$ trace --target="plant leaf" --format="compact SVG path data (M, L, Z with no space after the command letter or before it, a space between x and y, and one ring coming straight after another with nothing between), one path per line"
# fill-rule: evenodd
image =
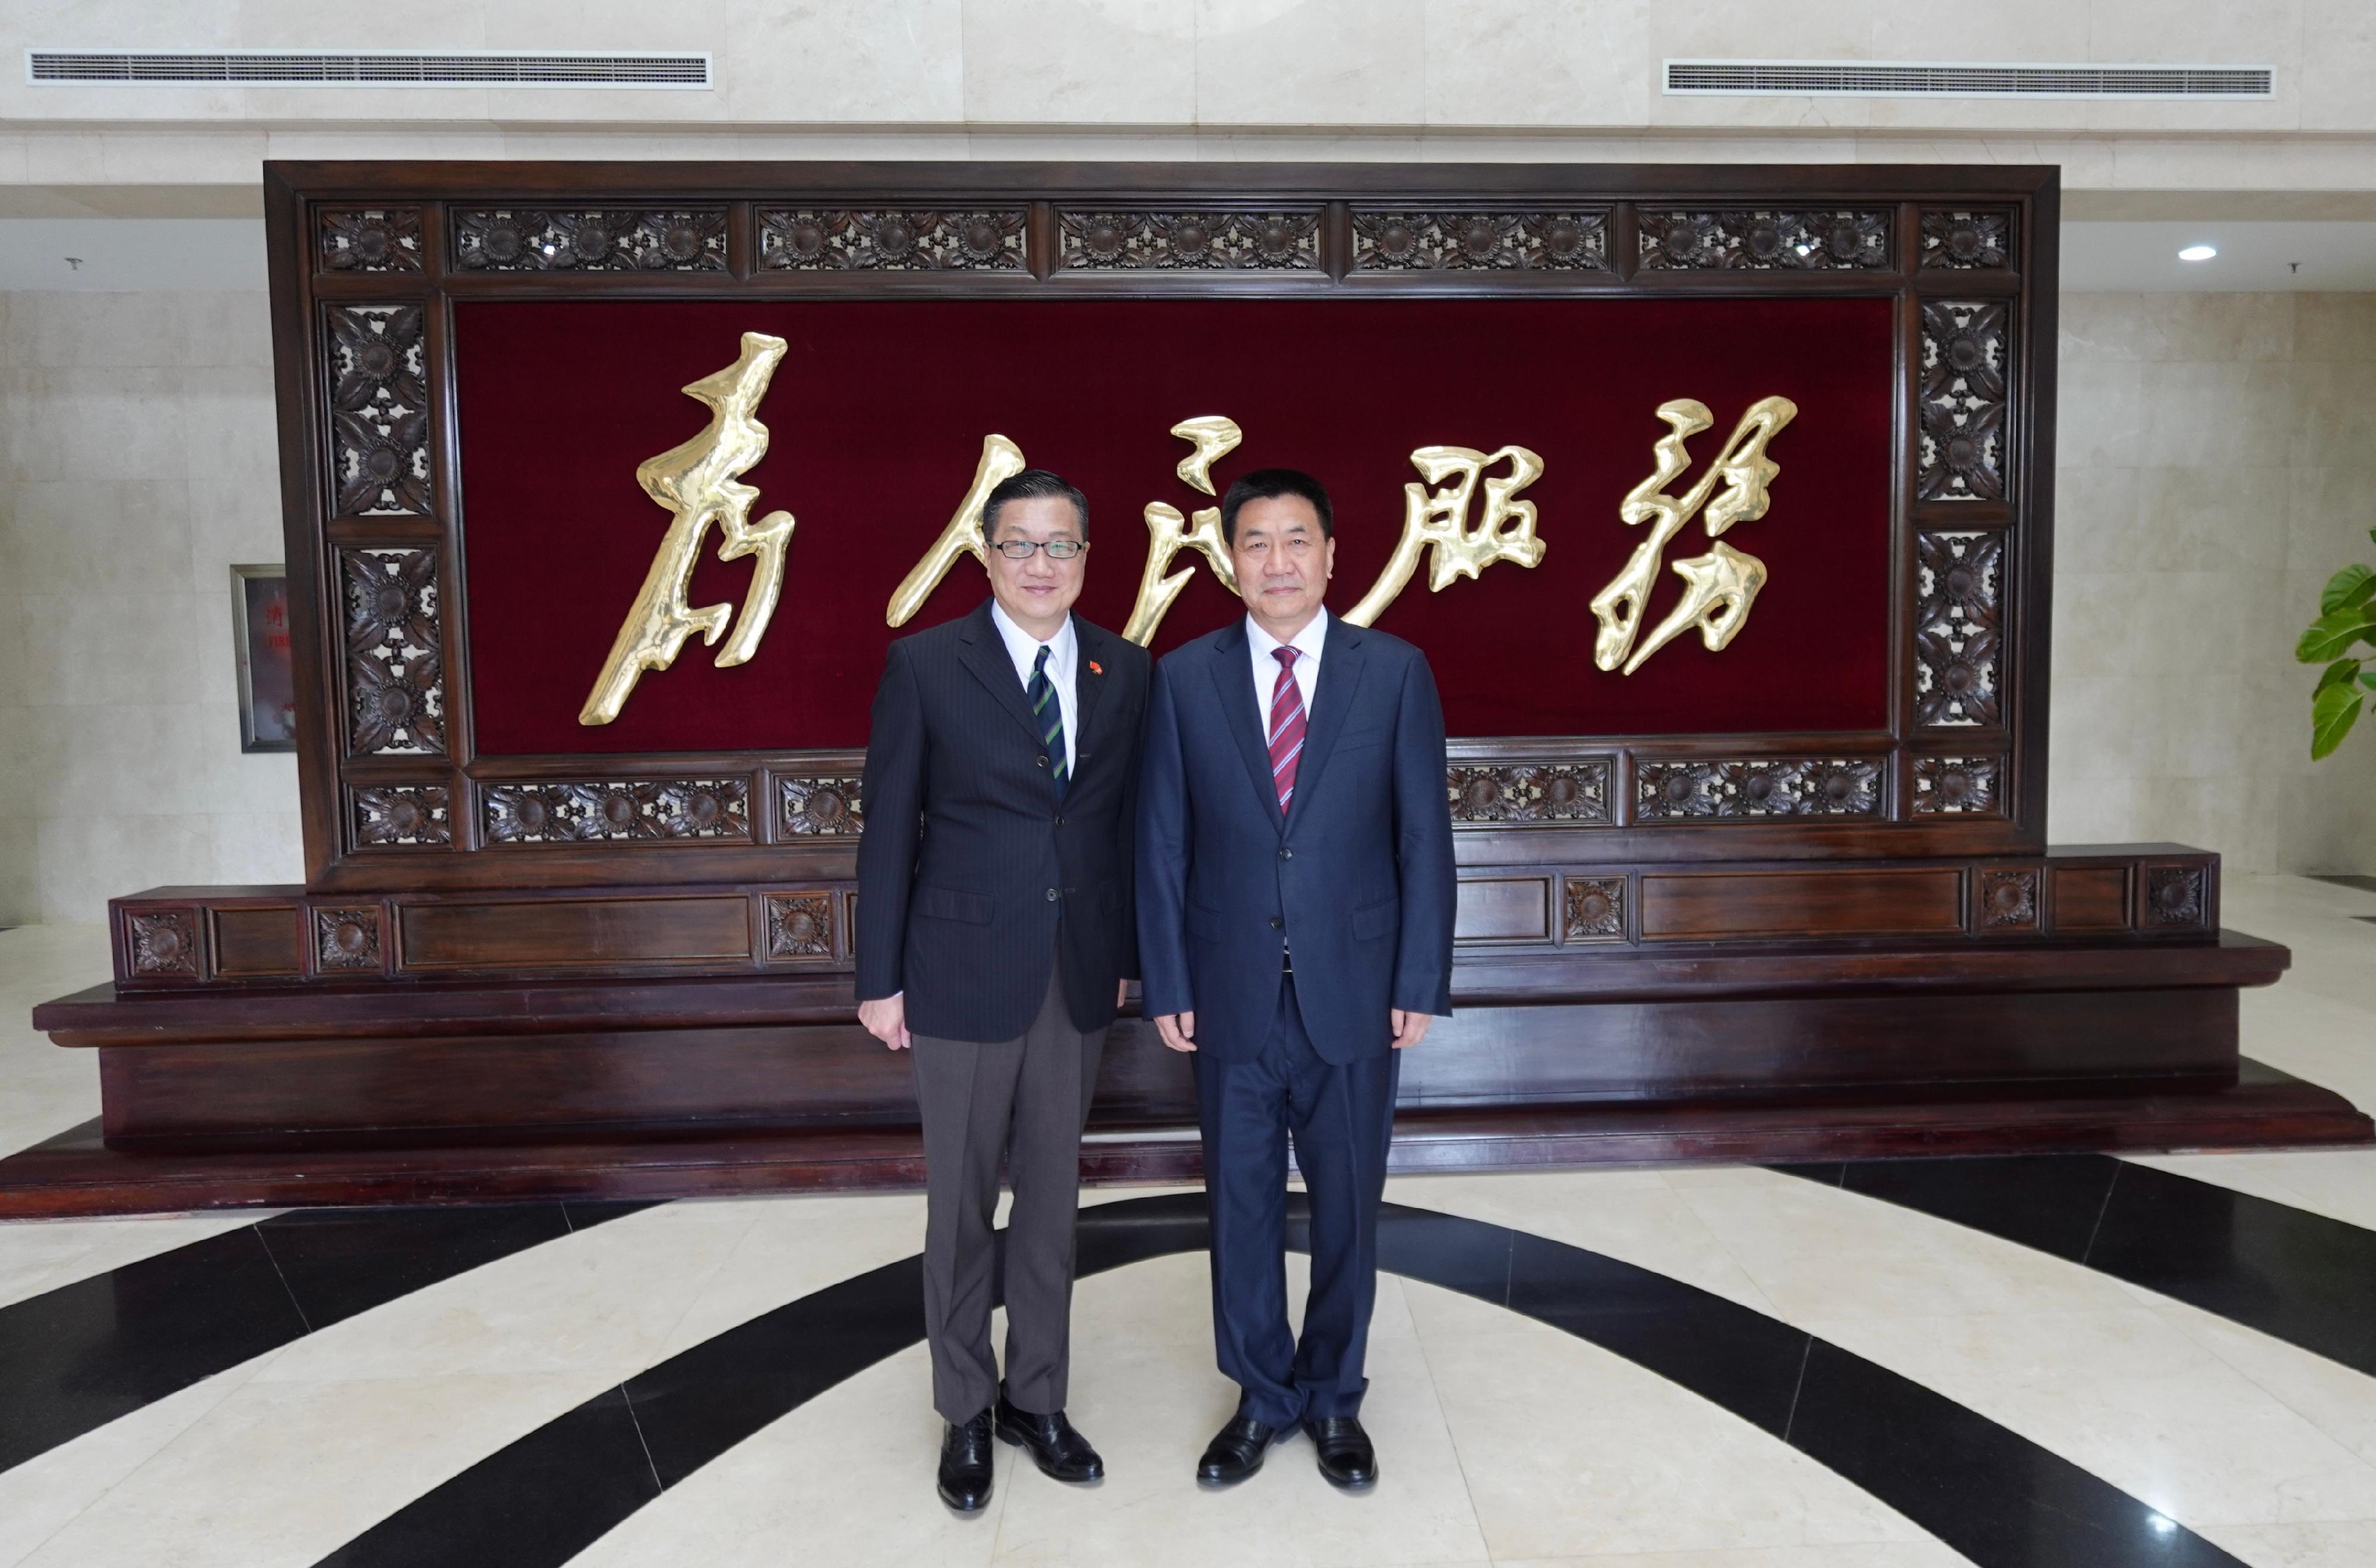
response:
M2359 714L2365 699L2362 695L2346 683L2322 689L2314 698L2312 707L2313 732L2311 749L2312 760L2323 758L2332 754L2348 733Z
M2360 683L2372 690L2376 690L2376 670L2368 670L2362 671L2358 677Z
M2376 593L2376 568L2356 564L2339 570L2329 581L2321 595L2321 611L2323 615L2355 605L2367 603Z
M2345 608L2323 616L2307 629L2298 643L2296 658L2305 663L2328 663L2346 654L2352 643L2376 633L2376 607L2361 605Z
M2313 695L2331 686L2350 683L2358 674L2363 661L2357 658L2345 658L2333 662L2323 671L2313 690Z

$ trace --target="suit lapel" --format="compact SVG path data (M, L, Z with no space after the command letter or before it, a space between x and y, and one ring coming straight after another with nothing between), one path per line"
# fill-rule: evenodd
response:
M1296 787L1288 818L1289 825L1302 814L1353 703L1364 667L1363 633L1332 614L1325 628L1323 660L1328 679L1320 682L1310 717L1303 750L1298 763Z
M1075 636L1075 714L1074 745L1079 763L1085 766L1090 757L1089 740L1094 731L1093 721L1103 695L1107 677L1102 667L1111 659L1109 634L1075 615L1072 622Z
M1040 731L1001 635L991 618L988 600L968 619L958 636L960 661L990 692L993 698L1020 723L1036 745L1042 741Z
M1211 645L1210 669L1225 720L1240 749L1248 776L1275 827L1282 824L1265 738L1257 708L1243 619L1237 621Z

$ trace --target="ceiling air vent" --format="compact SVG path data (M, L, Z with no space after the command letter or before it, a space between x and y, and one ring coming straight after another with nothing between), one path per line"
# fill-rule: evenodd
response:
M541 53L253 51L231 53L28 50L28 79L31 84L160 86L208 84L296 87L433 87L461 86L706 89L711 86L709 54Z
M2131 65L1937 64L1848 61L1669 60L1665 62L1665 90L1669 95L2073 98L2097 99L2271 100L2274 96L2274 70L2265 66Z

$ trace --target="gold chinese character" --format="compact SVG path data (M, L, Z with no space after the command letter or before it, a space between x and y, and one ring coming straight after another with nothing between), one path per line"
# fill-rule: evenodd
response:
M1193 548L1204 554L1223 586L1235 592L1234 568L1219 528L1220 512L1213 507L1198 509L1189 522L1176 507L1159 502L1148 504L1143 515L1151 539L1139 590L1123 634L1127 640L1148 646L1167 612L1194 575L1194 566L1168 576L1166 571L1179 549ZM1210 476L1212 464L1241 443L1241 428L1225 416L1210 415L1185 420L1169 432L1192 443L1193 451L1176 466L1179 478L1208 496L1216 493Z
M1391 558L1366 596L1344 618L1348 624L1368 626L1395 600L1415 573L1422 549L1430 548L1430 589L1438 592L1460 576L1476 577L1484 566L1504 559L1530 568L1541 562L1547 545L1536 536L1537 512L1534 503L1512 499L1544 472L1543 459L1527 448L1509 445L1490 454L1458 446L1427 446L1413 450L1409 458L1430 485L1450 485L1432 492L1419 482L1407 482L1404 528ZM1511 468L1506 475L1484 480L1485 506L1474 532L1468 529L1468 513L1483 470L1506 458Z
M769 432L754 415L788 346L783 339L746 331L736 362L682 389L712 409L710 424L701 434L637 466L636 481L647 494L673 518L578 719L583 726L603 725L615 720L644 671L669 669L687 636L698 630L707 646L716 646L733 612L726 602L693 609L685 603L690 574L711 521L721 527L720 560L758 556L739 624L714 662L720 668L741 664L754 656L780 595L786 548L795 524L790 512L772 511L754 527L746 519L759 491L738 481L767 450Z
M1599 624L1595 650L1596 666L1630 674L1670 639L1696 625L1707 648L1719 651L1738 635L1767 575L1757 558L1717 542L1707 554L1672 563L1688 586L1682 600L1634 652L1636 635L1667 545L1705 505L1705 530L1713 540L1736 522L1762 517L1769 506L1768 489L1779 468L1765 456L1767 444L1797 415L1797 405L1784 397L1769 397L1753 403L1702 477L1679 499L1665 489L1691 467L1685 442L1714 424L1709 409L1693 398L1662 403L1657 415L1672 428L1655 444L1656 471L1627 494L1620 515L1628 525L1655 524L1622 571L1589 602ZM1726 488L1712 503L1708 498L1720 480Z
M986 435L973 481L937 540L897 588L887 607L886 621L891 627L901 626L918 612L960 555L969 553L986 564L987 552L980 526L980 513L991 491L1003 481L1023 471L1028 466L1017 445L1004 434Z

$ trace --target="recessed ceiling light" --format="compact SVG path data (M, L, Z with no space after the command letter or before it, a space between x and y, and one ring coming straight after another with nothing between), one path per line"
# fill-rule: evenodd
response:
M2178 254L2180 259L2190 262L2206 261L2216 256L2218 253L2215 246L2208 244L2193 244L2181 249Z

